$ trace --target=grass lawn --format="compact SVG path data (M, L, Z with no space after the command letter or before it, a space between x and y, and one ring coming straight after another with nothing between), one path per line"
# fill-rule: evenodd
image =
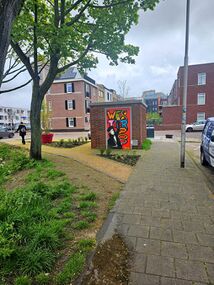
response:
M112 190L99 186L104 184L100 179L107 179L99 173L79 164L67 160L68 166L64 169L66 164L64 158L56 159L52 156L52 160L33 161L28 158L28 153L21 149L4 144L0 144L0 263L0 285L13 284L17 285L38 284L71 284L72 280L76 279L83 269L87 254L95 245L95 236L98 227L102 224L102 220L107 213L108 204L114 194ZM121 184L112 180L115 191L121 190ZM90 176L93 171L94 177L84 181L84 175ZM76 164L75 170L72 164ZM98 188L94 187L95 182Z

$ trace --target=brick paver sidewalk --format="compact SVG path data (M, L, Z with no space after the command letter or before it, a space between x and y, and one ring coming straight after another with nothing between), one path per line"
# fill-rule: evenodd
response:
M113 210L113 221L116 221L114 227L123 235L133 251L133 259L131 270L131 280L129 284L156 285L190 285L214 284L214 201L205 179L199 169L198 169L187 156L187 166L184 170L179 168L179 146L177 143L155 142L151 150L147 152L138 164L127 184L124 192Z

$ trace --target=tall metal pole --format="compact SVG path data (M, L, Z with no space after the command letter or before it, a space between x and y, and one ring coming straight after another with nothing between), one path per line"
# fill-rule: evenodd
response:
M186 9L186 28L185 47L184 67L184 81L183 94L182 113L182 117L181 136L181 142L180 161L180 167L183 168L185 167L185 151L186 131L186 116L187 96L188 76L188 58L189 38L189 24L190 0L187 0Z

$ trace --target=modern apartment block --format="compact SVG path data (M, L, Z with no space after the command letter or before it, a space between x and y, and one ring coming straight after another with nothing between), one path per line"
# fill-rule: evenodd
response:
M28 109L22 108L18 108L10 107L0 106L0 126L8 127L14 129L16 128L21 121L23 121L27 126L30 125L30 112Z
M187 101L187 123L193 123L194 121L198 121L206 119L209 117L214 116L214 63L207 63L205 64L190 65L188 68L188 78ZM184 68L185 67L181 66L178 71L177 78L174 83L171 91L169 97L169 106L165 106L162 110L163 124L170 126L170 124L172 128L180 128L181 123L182 109L182 103L184 80Z
M147 106L147 113L158 113L159 111L159 106L162 105L160 106L167 104L168 100L167 95L161 92L157 92L154 90L147 90L149 91L144 91L142 97L144 102Z
M46 99L51 118L50 121L50 129L57 131L74 131L89 130L90 126L90 103L98 101L98 96L97 87L94 80L86 75L81 75L77 69L73 67L69 69L55 79L49 91L46 95Z

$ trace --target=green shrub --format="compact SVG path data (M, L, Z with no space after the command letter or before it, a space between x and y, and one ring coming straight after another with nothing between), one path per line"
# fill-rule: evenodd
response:
M115 192L112 196L109 202L108 208L109 208L110 211L114 206L116 202L116 201L119 197L120 196L120 192Z
M105 149L100 149L100 155L103 156L105 152Z
M93 249L96 244L96 241L93 239L81 239L78 244L79 251L80 249L81 251L86 253L91 250Z
M147 150L149 150L151 147L152 141L149 139L145 139L142 144L142 149Z
M81 211L81 215L85 218L86 218L89 223L91 223L95 221L97 216L96 213L88 211Z
M21 276L16 278L15 281L15 285L31 285L32 283L31 284L31 280L28 276L24 275L26 276Z
M112 151L113 150L109 148L107 149L106 150L106 155L109 156L111 155Z

